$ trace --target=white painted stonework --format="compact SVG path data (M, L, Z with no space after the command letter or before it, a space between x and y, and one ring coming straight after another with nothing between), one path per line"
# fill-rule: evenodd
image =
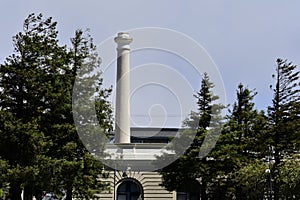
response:
M130 101L129 103L130 97L130 59L129 61L130 45L128 45L132 42L132 38L130 37L128 33L118 33L118 36L114 39L117 44L117 68L116 101L116 119L115 123L116 127L115 143L130 143Z

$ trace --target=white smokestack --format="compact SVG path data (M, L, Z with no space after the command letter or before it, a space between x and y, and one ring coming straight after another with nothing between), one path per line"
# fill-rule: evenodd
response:
M116 110L115 117L116 121L115 134L115 143L130 143L130 63L129 59L130 49L130 44L132 40L128 33L118 33L118 36L113 40L118 44L117 49L117 70L116 101Z

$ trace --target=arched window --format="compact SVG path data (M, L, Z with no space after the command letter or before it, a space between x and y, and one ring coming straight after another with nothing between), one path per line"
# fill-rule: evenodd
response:
M177 200L200 200L200 185L198 181L194 180L190 180L181 185L181 186L177 191Z
M118 186L117 191L117 200L143 200L143 190L141 185L136 181L132 179L127 179L129 180L125 180Z

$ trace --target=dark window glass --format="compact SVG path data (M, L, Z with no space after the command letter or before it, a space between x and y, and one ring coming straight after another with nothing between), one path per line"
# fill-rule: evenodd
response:
M125 181L118 187L117 192L117 200L142 200L142 194L141 189L138 184L134 182L129 180L130 181Z

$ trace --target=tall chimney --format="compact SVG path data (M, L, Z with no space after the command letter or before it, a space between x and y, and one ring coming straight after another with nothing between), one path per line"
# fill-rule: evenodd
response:
M115 143L130 143L130 63L129 59L130 49L130 44L132 40L128 33L124 33L120 32L114 39L117 44L117 69L116 100L115 123Z

